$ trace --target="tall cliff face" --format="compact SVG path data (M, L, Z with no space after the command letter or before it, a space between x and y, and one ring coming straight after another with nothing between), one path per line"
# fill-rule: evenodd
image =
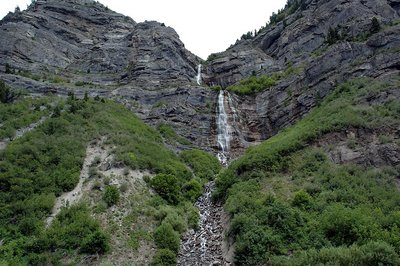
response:
M0 56L3 69L6 63L15 69L38 73L58 72L71 78L82 78L81 72L88 72L92 75L84 76L87 81L99 82L106 81L131 83L149 89L163 85L189 83L195 78L198 58L185 49L176 32L171 28L156 22L137 23L130 18L114 12L96 2L71 0L65 1L50 0L48 1L36 1L24 12L11 13L1 21L2 38L0 45Z
M175 30L160 23L152 21L137 23L130 18L114 12L95 1L61 0L51 0L43 1L37 0L26 11L10 13L0 22L0 31L3 35L0 39L0 77L9 85L16 88L25 88L34 93L54 93L64 95L73 90L76 95L83 95L86 90L93 96L97 95L116 98L127 105L143 119L153 125L165 122L172 125L176 131L199 146L211 146L210 131L214 111L213 104L216 93L197 85L196 78L199 58L186 49Z
M127 105L144 120L153 125L165 122L172 125L176 131L198 146L217 150L215 124L215 117L217 93L197 84L196 79L199 58L186 50L177 33L171 28L157 22L138 23L94 1L60 0L34 1L27 11L11 13L0 22L0 78L15 88L25 88L35 93L51 92L66 95L70 90L81 96L87 90L91 96L99 95L116 98ZM283 19L259 31L252 39L239 41L224 52L216 55L204 65L203 80L209 85L219 85L226 87L252 75L264 75L281 74L276 85L259 93L248 95L231 94L231 105L234 109L240 133L234 132L233 141L237 153L241 153L242 148L268 138L299 119L307 113L338 84L353 77L364 76L376 77L392 71L398 71L400 64L399 16L400 5L397 0L365 0L361 1L315 0L302 0L299 8L285 13ZM339 34L339 40L331 44L326 43L330 27ZM371 33L371 21L373 17L377 18L382 28L378 33Z
M234 103L243 124L245 138L250 141L256 141L266 139L296 121L304 115L339 84L346 80L361 76L377 77L400 69L399 37L400 33L400 2L393 0L389 1L383 0L342 1L334 0L304 0L293 13L286 10L284 19L261 30L252 39L239 41L224 52L214 55L214 59L207 62L208 83L225 87L234 84L251 75L270 75L279 73L280 77L276 85L259 93L243 96L233 95ZM381 28L379 32L372 32L372 21L374 17L379 21ZM338 34L337 39L330 43L326 43L330 29Z

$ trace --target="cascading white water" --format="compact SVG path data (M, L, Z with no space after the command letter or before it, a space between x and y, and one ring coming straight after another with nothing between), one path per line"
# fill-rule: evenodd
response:
M198 230L189 230L183 237L177 260L177 265L182 266L191 265L195 266L212 265L231 265L229 261L223 256L223 235L224 229L222 219L223 208L220 202L213 202L212 197L212 193L215 187L215 182L211 181L205 185L205 189L203 194L197 201L195 205L199 210L200 217ZM220 151L218 154L218 158L223 165L227 165L229 159L230 139L231 128L228 123L228 115L225 109L225 103L227 107L230 105L228 96L225 102L225 92L221 90L218 97L217 118L217 140Z
M201 77L202 65L200 64L199 63L198 67L197 71L198 70L197 74L196 79L198 85L201 85Z
M218 97L218 106L217 129L217 140L220 150L218 154L218 158L220 162L224 165L226 165L228 160L229 151L230 145L230 127L228 123L228 117L225 108L225 98L224 94L225 94L223 90L221 90Z
M215 183L212 181L205 185L204 193L197 201L195 205L199 210L200 218L197 230L188 230L183 237L177 261L177 266L185 266L189 265L193 266L214 265L225 265L222 251L223 235L224 229L221 216L223 209L221 203L215 203L212 199L212 193L215 187Z

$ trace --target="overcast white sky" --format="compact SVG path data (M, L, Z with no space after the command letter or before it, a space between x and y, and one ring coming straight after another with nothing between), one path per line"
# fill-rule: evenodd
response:
M131 17L137 22L141 22L145 20L156 20L174 28L177 32L184 43L187 49L205 60L209 54L226 50L233 43L244 33L258 29L268 21L272 12L276 12L280 8L284 7L286 0L201 0L194 1L182 0L142 0L138 1L120 0L100 0L100 2L115 11ZM26 9L31 0L0 0L0 18L3 18L9 11L13 11L17 5L22 9Z

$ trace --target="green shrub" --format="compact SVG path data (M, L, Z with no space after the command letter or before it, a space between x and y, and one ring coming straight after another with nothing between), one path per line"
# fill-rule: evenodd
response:
M77 249L84 253L91 254L106 253L109 249L109 237L101 231L99 223L94 220L90 215L88 208L84 205L75 205L67 209L63 209L56 218L49 229L46 233L46 238L54 247L66 250Z
M201 196L203 192L203 188L201 184L195 179L191 179L191 180L184 184L182 188L182 190L184 197L190 201L194 202L195 201Z
M85 237L82 242L81 250L79 250L83 253L92 254L102 254L106 253L110 249L108 236L104 233L100 231L95 231L95 232Z
M172 225L173 228L176 232L181 233L185 232L187 228L187 226L182 216L175 212L169 212L166 217L162 220L163 223L167 223Z
M108 186L108 184L109 186L111 182L111 178L109 176L105 176L107 177L104 177L103 181L104 185Z
M370 242L365 245L361 247L363 253L363 257L360 261L360 264L367 265L400 265L400 256L392 246L385 242L381 241L375 242Z
M288 257L278 256L270 257L269 262L272 265L355 265L400 265L399 256L395 251L392 246L384 242L379 241L377 242L369 242L365 245L360 246L356 245L353 245L349 247L344 246L336 247L323 248L319 250L313 249L307 250L299 253L295 253L294 256Z
M337 246L344 245L350 245L357 242L369 239L376 233L378 227L373 218L368 216L368 213L361 209L352 209L346 208L338 204L327 208L322 215L321 220L321 227L326 237L332 244Z
M294 197L292 201L292 205L298 207L302 209L306 209L311 207L312 199L312 198L307 192L303 191L299 191L294 194Z
M56 84L61 83L68 83L69 81L60 76L53 76L50 80L51 83L58 83Z
M164 199L168 202L173 204L177 204L179 202L181 193L181 188L179 180L174 175L166 174L159 174L152 178L150 182L151 187Z
M3 103L8 103L12 101L13 101L14 96L15 96L8 86L5 84L3 80L0 80L0 102Z
M188 227L196 230L199 226L199 221L200 217L199 210L191 204L187 203L185 205L184 211L187 217L187 221Z
M150 265L153 266L175 266L177 261L176 256L176 254L172 251L168 249L161 249L159 250L158 250L153 260Z
M243 234L242 234L237 238L235 248L235 262L239 265L260 265L260 263L266 262L266 260L270 254L281 254L283 250L283 245L282 241L279 236L272 231L266 228L259 226L255 226L250 230Z
M91 166L89 167L88 176L90 178L94 178L98 176L97 166L96 168L96 166ZM93 165L93 163L91 164Z
M118 203L120 197L120 193L117 187L115 186L107 186L105 189L104 195L103 196L103 200L108 204L106 205L110 206L114 205Z
M154 232L154 240L156 244L159 249L168 249L176 253L178 252L180 244L180 239L179 234L175 231L174 230L171 224L164 222L159 227L158 226Z
M273 86L275 86L279 78L279 75L271 75L273 76L261 75L263 76L255 77L257 76L252 76L248 78L242 80L239 84L230 86L226 89L229 91L242 95L250 94L262 91Z

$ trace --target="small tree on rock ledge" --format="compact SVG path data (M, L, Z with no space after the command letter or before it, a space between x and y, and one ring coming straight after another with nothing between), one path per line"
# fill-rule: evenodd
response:
M380 23L376 17L373 17L371 20L371 24L370 33L372 34L376 33L380 31L381 27Z

